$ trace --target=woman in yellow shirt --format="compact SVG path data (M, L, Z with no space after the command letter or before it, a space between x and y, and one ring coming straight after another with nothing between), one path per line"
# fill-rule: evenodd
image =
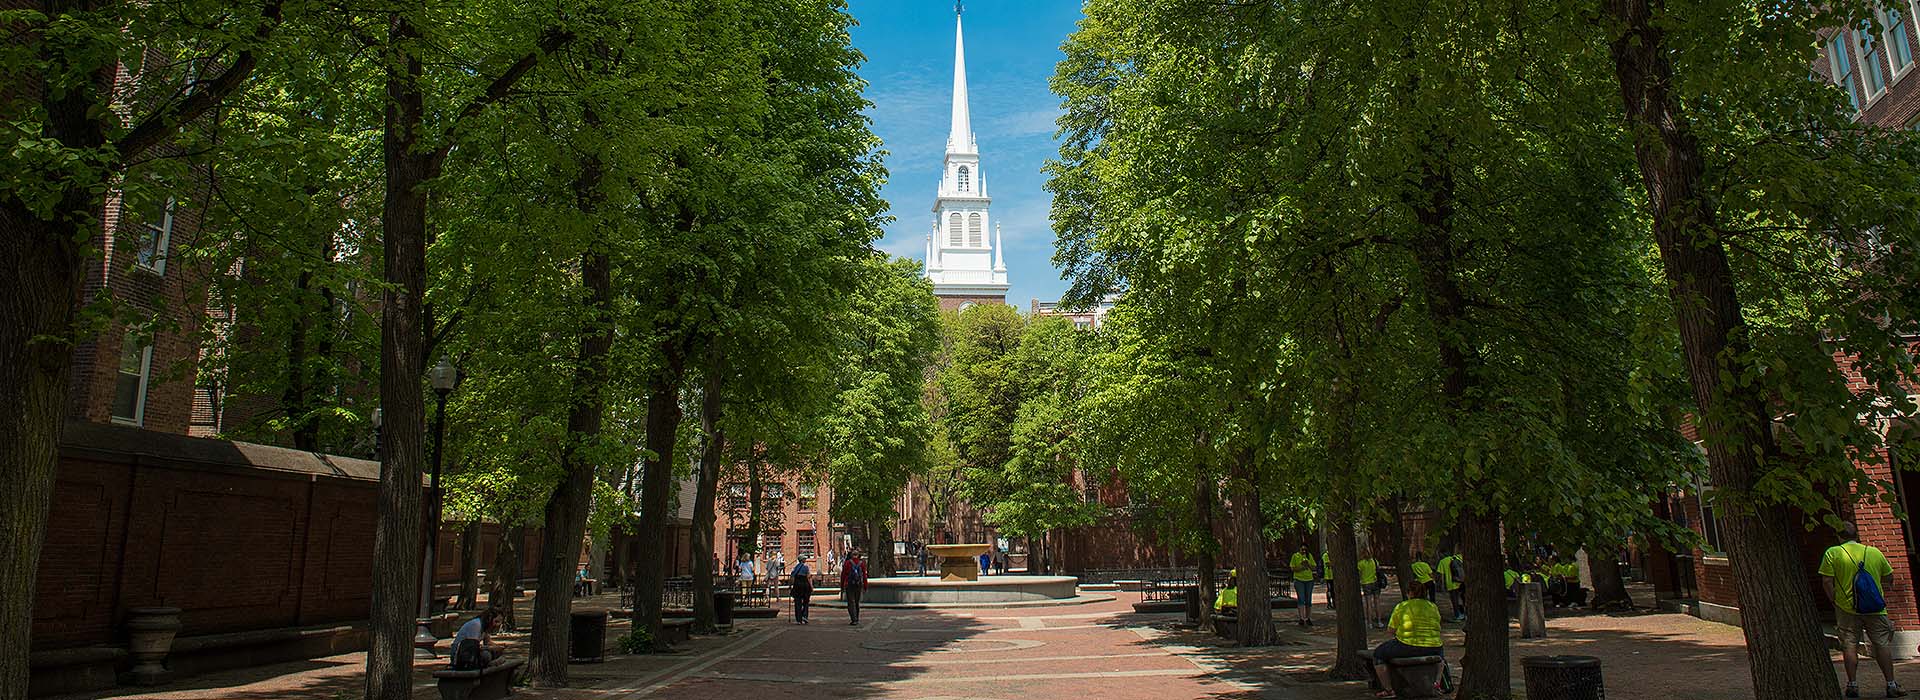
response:
M1409 599L1398 604L1391 613L1388 629L1392 637L1376 647L1373 653L1373 671L1382 691L1380 697L1392 697L1391 682L1387 676L1387 663L1390 659L1429 656L1443 656L1439 607L1425 597L1432 582L1414 582Z

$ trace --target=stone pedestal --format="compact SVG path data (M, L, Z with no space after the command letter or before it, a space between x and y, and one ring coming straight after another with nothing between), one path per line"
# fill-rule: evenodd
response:
M989 550L990 544L950 544L948 545L929 545L926 549L940 558L940 567L941 579L947 581L977 581L981 574L978 557Z
M1521 638L1546 638L1544 595L1544 584L1537 582L1520 584L1519 593L1519 625Z
M130 675L131 683L138 685L156 685L171 680L171 674L165 667L164 662L171 649L172 643L181 626L180 609L169 607L141 607L128 609L129 654L135 663Z

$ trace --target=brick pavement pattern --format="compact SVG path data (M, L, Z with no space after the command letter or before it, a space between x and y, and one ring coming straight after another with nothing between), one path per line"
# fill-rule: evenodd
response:
M1070 700L1176 700L1186 698L1305 700L1360 700L1370 697L1361 681L1327 681L1324 672L1333 656L1332 613L1317 605L1313 630L1281 625L1282 644L1261 649L1236 649L1209 634L1177 628L1178 615L1137 615L1129 609L1137 594L1123 594L1118 600L1098 604L1009 609L865 611L862 627L849 626L842 611L821 610L811 625L794 625L788 619L744 621L733 635L698 638L669 654L609 657L607 663L573 666L571 689L526 689L515 697L539 700L672 698L676 700L819 700L823 698L897 698L905 700L957 700L1063 698ZM1587 654L1603 659L1610 697L1674 700L1739 700L1752 697L1741 633L1735 628L1676 614L1638 613L1616 616L1587 614L1554 616L1546 640L1513 640L1515 698L1523 697L1519 659L1539 654ZM279 698L322 700L357 697L362 683L363 654L346 655L203 676L132 697L154 700L261 700ZM437 698L429 676L442 662L423 662L416 667L416 699ZM1860 681L1875 696L1881 679L1868 663ZM525 634L501 636L511 653L524 655ZM1461 628L1450 623L1445 632L1456 664ZM1901 663L1899 673L1920 683L1920 661ZM622 622L610 627L609 641L626 631Z

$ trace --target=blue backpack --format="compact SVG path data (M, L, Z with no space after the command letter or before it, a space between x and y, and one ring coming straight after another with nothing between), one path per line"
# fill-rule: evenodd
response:
M1853 576L1853 583L1855 598L1855 612L1859 614L1876 614L1886 611L1886 605L1884 596L1878 584L1870 572L1864 568L1864 554L1856 564L1856 571ZM1843 556L1846 550L1842 548Z

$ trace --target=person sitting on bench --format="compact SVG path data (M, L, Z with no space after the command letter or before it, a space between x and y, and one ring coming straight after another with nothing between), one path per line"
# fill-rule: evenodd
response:
M491 644L490 632L496 629L500 613L497 608L489 607L478 616L463 624L453 637L451 669L456 670L483 670L501 655L500 649Z
M1236 571L1230 571L1227 579L1226 586L1219 591L1214 606L1216 614L1231 616L1237 616L1237 578Z
M1394 697L1392 682L1388 675L1389 661L1393 659L1432 656L1443 657L1440 614L1438 607L1425 597L1432 582L1414 582L1410 588L1409 597L1394 608L1390 616L1388 631L1392 637L1379 645L1373 652L1372 669L1380 690L1378 697Z

